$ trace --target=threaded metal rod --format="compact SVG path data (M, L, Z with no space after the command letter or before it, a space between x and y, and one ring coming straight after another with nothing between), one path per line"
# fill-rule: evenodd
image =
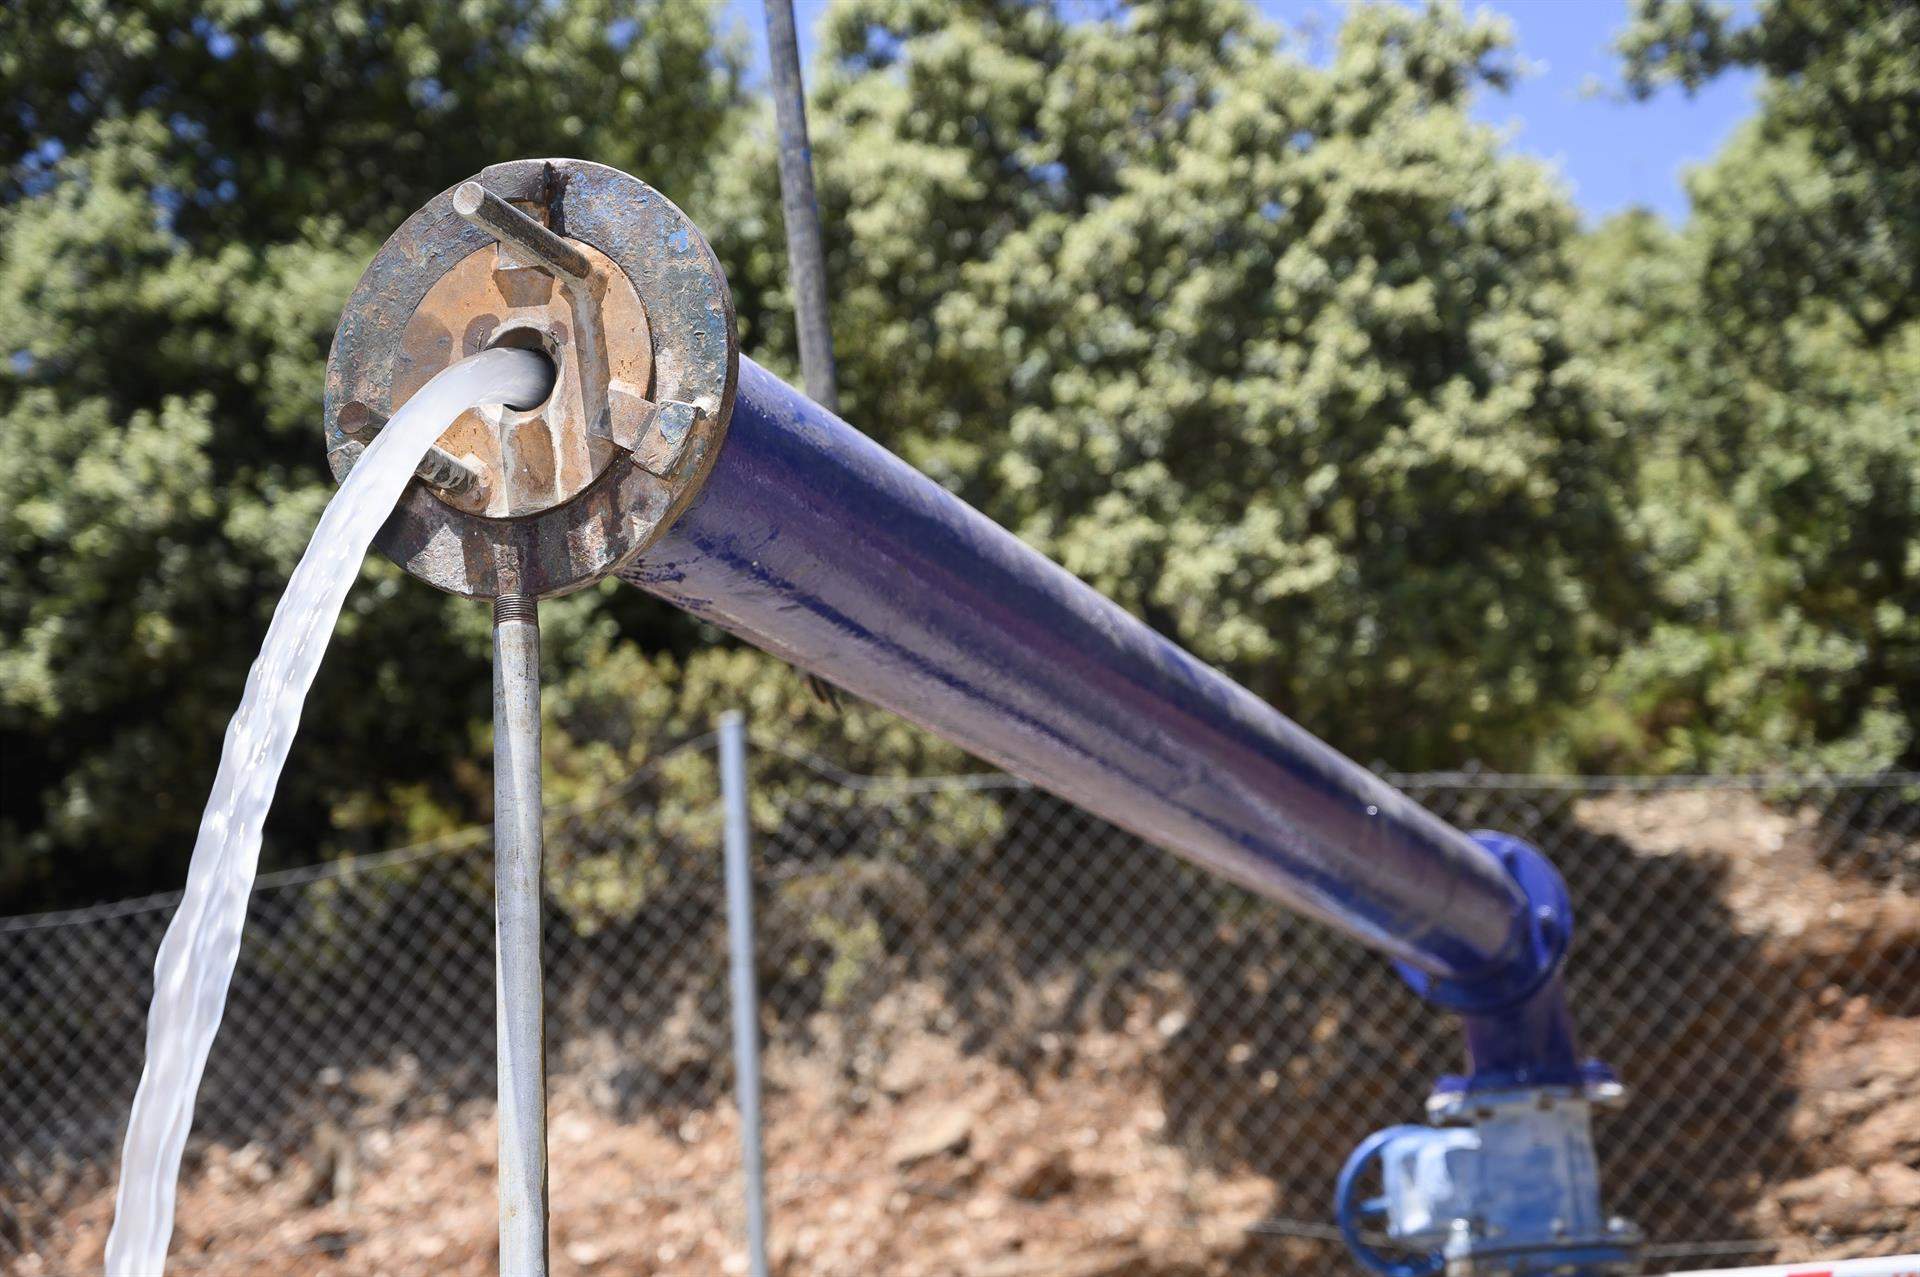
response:
M514 1277L544 1277L547 1271L547 1186L545 1045L542 970L542 842L540 644L536 600L525 595L503 595L494 601L494 748L496 896L496 1038L500 1273Z

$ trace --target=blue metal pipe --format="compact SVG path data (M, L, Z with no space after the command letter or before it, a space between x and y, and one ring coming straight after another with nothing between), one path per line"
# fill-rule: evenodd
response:
M1453 1006L1483 1009L1517 1003L1546 983L1558 961L1543 963L1526 891L1500 859L1163 637L827 411L744 358L726 442L702 491L662 539L621 572L626 580L938 733L966 749L1244 886L1327 922L1421 974L1426 995Z
M1587 1118L1590 1102L1618 1092L1603 1071L1580 1066L1560 972L1573 927L1564 882L1540 853L1514 838L1457 831L1143 624L798 392L738 355L731 304L718 262L678 209L630 176L576 160L527 161L497 166L423 207L383 248L347 306L329 363L326 434L337 469L349 438L390 412L401 353L422 316L446 333L485 333L500 325L487 293L427 304L484 243L464 218L508 242L548 237L536 258L565 282L576 238L610 259L648 315L647 325L603 324L591 297L575 297L572 331L598 333L609 349L575 352L653 369L651 402L607 385L607 416L585 407L546 422L589 449L596 434L628 450L572 494L508 518L487 517L422 490L409 494L379 544L421 579L461 595L551 597L599 579L617 562L625 579L1229 879L1337 928L1391 957L1416 993L1461 1015L1468 1074L1442 1080L1427 1103L1438 1127L1398 1129L1368 1142L1342 1179L1343 1221L1353 1237L1356 1186L1378 1153L1389 1233L1424 1254L1419 1271L1464 1265L1503 1277L1617 1270L1633 1238L1602 1215ZM1384 1272L1397 1266L1359 1244L1355 1255ZM511 488L516 472L502 463L495 479Z

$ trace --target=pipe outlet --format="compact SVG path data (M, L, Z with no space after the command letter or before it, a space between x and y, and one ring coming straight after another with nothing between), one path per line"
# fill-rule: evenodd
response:
M633 177L601 165L559 158L497 165L437 196L404 223L373 260L346 305L329 358L325 418L326 446L336 477L344 477L367 438L434 374L490 346L512 346L544 354L554 366L553 387L539 403L475 408L459 417L438 441L376 545L416 577L460 595L552 597L592 583L622 567L659 536L700 488L724 437L737 382L738 350L730 290L711 248L678 207Z

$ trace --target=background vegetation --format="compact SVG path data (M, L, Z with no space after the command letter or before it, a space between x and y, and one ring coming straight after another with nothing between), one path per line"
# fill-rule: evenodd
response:
M1920 490L1920 9L1892 0L1764 0L1738 20L1698 0L1641 0L1619 43L1630 86L1695 85L1734 65L1765 73L1758 115L1692 182L1694 213L1680 228L1634 214L1585 230L1550 170L1504 150L1465 108L1515 74L1502 25L1451 7L1356 6L1329 58L1314 62L1235 0L1142 0L1097 15L1008 0L843 0L828 11L812 101L847 416L1030 541L1348 751L1403 767L1854 768L1920 763ZM742 49L688 0L355 0L317 8L242 0L20 0L0 23L0 912L178 885L221 735L278 592L330 490L317 440L321 371L339 305L382 236L428 196L504 155L578 154L634 171L679 201L710 234L733 280L747 349L781 369L792 351L767 108L744 87ZM485 815L486 615L371 561L345 617L269 829L268 858L291 863L426 835ZM631 591L608 588L547 608L555 795L593 792L734 704L795 743L826 735L871 769L954 768L954 753L857 704L834 723L791 673ZM680 779L693 798L712 782L698 765Z

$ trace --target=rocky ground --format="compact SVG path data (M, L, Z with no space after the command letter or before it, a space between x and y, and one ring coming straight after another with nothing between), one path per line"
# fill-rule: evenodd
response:
M1166 1007L1144 999L1123 1024L1077 1036L1063 1067L1018 1071L939 1032L935 993L907 986L873 1014L887 1024L882 1060L853 1069L823 1023L813 1052L776 1052L769 1065L768 1156L775 1270L785 1277L1215 1277L1352 1272L1337 1246L1254 1231L1273 1209L1274 1182L1250 1171L1224 1171L1189 1156L1170 1135L1153 1068L1168 1031ZM1751 1184L1740 1229L1781 1241L1780 1259L1884 1253L1920 1245L1920 1055L1920 903L1901 876L1836 872L1821 854L1823 834L1814 815L1727 794L1677 792L1582 801L1580 823L1647 856L1688 856L1717 865L1726 910L1763 961L1797 972L1789 1115L1792 1170ZM383 1075L352 1080L363 1101L351 1128L324 1129L288 1158L258 1146L207 1149L181 1195L174 1272L273 1272L279 1277L494 1273L493 1126L484 1105L422 1112L405 1078ZM726 1107L619 1115L594 1061L569 1060L558 1077L551 1132L554 1273L688 1276L745 1273L734 1120ZM27 1258L20 1274L97 1273L112 1200L104 1188L47 1230L60 1244ZM1723 1262L1760 1262L1769 1255L1745 1252Z
M1753 1236L1782 1239L1778 1260L1860 1257L1920 1249L1920 1013L1920 897L1909 888L1906 873L1859 873L1867 857L1851 856L1841 872L1819 853L1831 837L1814 810L1770 807L1754 797L1717 792L1678 792L1650 797L1617 795L1581 805L1582 824L1619 836L1647 855L1695 855L1726 869L1721 894L1739 930L1762 941L1766 959L1796 973L1814 1012L1799 1034L1792 1062L1795 1097L1787 1127L1803 1173L1761 1187L1749 1219ZM1889 849L1911 863L1911 845Z
M1912 1235L1920 1229L1920 1019L1882 1017L1862 998L1814 1030L1800 1063L1801 1096L1790 1129L1818 1170L1767 1190L1755 1211L1755 1222L1762 1235L1794 1238L1786 1258L1867 1256L1889 1252L1882 1235L1905 1236L1901 1250L1913 1250Z
M894 1054L883 1085L856 1110L846 1104L842 1082L795 1062L770 1077L768 1149L774 1268L789 1277L1204 1277L1312 1270L1321 1251L1311 1243L1249 1242L1246 1228L1263 1217L1272 1192L1266 1180L1200 1169L1160 1137L1163 1119L1140 1087L1139 1037L1122 1032L1088 1040L1073 1073L1031 1086L1017 1074L930 1037ZM489 1116L455 1114L353 1133L351 1156L309 1155L297 1164L275 1165L261 1149L212 1150L181 1198L174 1254L177 1271L272 1272L281 1277L374 1273L403 1277L494 1273L493 1130ZM738 1130L727 1109L621 1123L604 1115L579 1088L562 1085L551 1126L554 1273L699 1277L746 1272L737 1182ZM22 1274L97 1272L111 1205L104 1194L70 1217L61 1253L30 1260Z

